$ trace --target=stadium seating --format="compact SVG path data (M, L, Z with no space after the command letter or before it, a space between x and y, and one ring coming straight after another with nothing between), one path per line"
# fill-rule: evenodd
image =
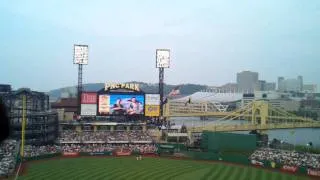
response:
M17 156L19 148L19 142L15 140L7 139L0 145L0 177L5 176L6 176L11 173L15 170L15 166L17 161Z

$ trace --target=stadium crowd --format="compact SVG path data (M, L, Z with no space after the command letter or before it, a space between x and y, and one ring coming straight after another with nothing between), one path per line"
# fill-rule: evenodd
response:
M56 145L37 146L27 145L24 148L24 156L27 157L32 157L39 156L47 154L53 154L61 151L61 150L60 146Z
M70 131L64 131L60 133L60 138L59 136L60 141L111 141L152 141L152 138L147 133L140 131L132 131L128 132L124 131L113 131L115 132L107 131L95 131L97 132L89 131L80 132Z
M60 141L80 141L81 139L81 135L80 137L79 132L73 131L61 131L59 137Z
M5 140L0 146L0 177L4 176L8 176L8 174L13 172L15 168L16 162L17 159L16 159L18 151L19 144L18 143L16 140Z
M157 147L155 145L151 144L123 144L119 145L113 144L63 144L65 145L61 145L61 152L102 152L113 151L119 149L126 149L132 151L143 153L154 153L157 151Z
M156 145L152 144L104 144L106 143L100 144L93 144L89 143L91 144L65 144L57 145L35 146L27 145L26 144L24 154L25 152L25 157L32 157L62 152L88 152L86 153L95 152L105 152L112 151L120 149L125 149L131 151L143 153L156 153L157 149Z
M119 149L125 149L131 151L137 151L143 153L155 153L157 150L156 146L152 144L152 140L151 136L147 133L140 131L131 131L127 132L125 131L113 131L115 132L107 131L95 131L97 132L89 131L80 132L72 131L62 131L59 136L60 145L54 145L38 146L26 145L24 152L26 157L32 157L44 155L49 154L64 152L102 152L113 151ZM135 144L137 142L140 144Z
M301 152L289 151L277 149L266 148L262 148L257 150L251 155L249 159L252 160L261 161L268 160L266 161L271 161L282 164L291 166L302 167L311 168L320 170L320 154L314 154Z

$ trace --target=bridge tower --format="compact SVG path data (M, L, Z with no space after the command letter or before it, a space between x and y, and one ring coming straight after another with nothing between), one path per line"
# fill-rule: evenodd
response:
M263 101L254 101L252 104L252 112L251 116L252 124L255 124L266 125L268 120L269 112L269 104Z

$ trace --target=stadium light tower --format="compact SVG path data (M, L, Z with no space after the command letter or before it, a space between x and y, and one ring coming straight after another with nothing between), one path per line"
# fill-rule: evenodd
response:
M78 64L78 78L77 95L77 116L79 116L81 111L81 101L82 85L82 74L83 76L82 67L83 65L87 65L88 63L88 45L76 45L75 43L74 48L74 53L73 60L74 64Z
M170 68L170 50L168 49L157 49L156 52L156 68L159 68L159 85L160 103L160 116L163 117L163 111L164 93L164 68Z

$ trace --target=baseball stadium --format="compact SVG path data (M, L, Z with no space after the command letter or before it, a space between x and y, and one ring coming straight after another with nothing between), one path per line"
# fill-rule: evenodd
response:
M48 128L57 124L50 121L56 121L49 119L45 122L50 125L43 129L46 133L31 130L33 126L37 126L44 117L40 116L28 116L28 108L33 106L29 104L37 101L26 101L33 95L27 91L23 91L22 102L22 115L21 138L13 138L5 140L0 146L1 164L0 175L2 179L44 179L48 180L61 179L143 179L182 179L261 180L317 179L320 175L320 157L317 153L294 151L287 149L277 148L276 143L271 146L267 143L264 136L256 133L244 134L238 134L230 132L218 132L210 131L192 132L184 126L178 128L171 126L168 120L159 118L160 110L160 94L146 94L135 85L119 85L109 85L97 92L82 92L81 99L81 116L77 116L74 121L66 122L59 122L58 128ZM46 137L57 135L54 142L44 139L40 142L31 135L37 132Z
M70 0L0 0L0 63L0 180L320 180L320 77L320 50L320 0L260 0L243 1L207 0L194 1L115 0L82 1Z

